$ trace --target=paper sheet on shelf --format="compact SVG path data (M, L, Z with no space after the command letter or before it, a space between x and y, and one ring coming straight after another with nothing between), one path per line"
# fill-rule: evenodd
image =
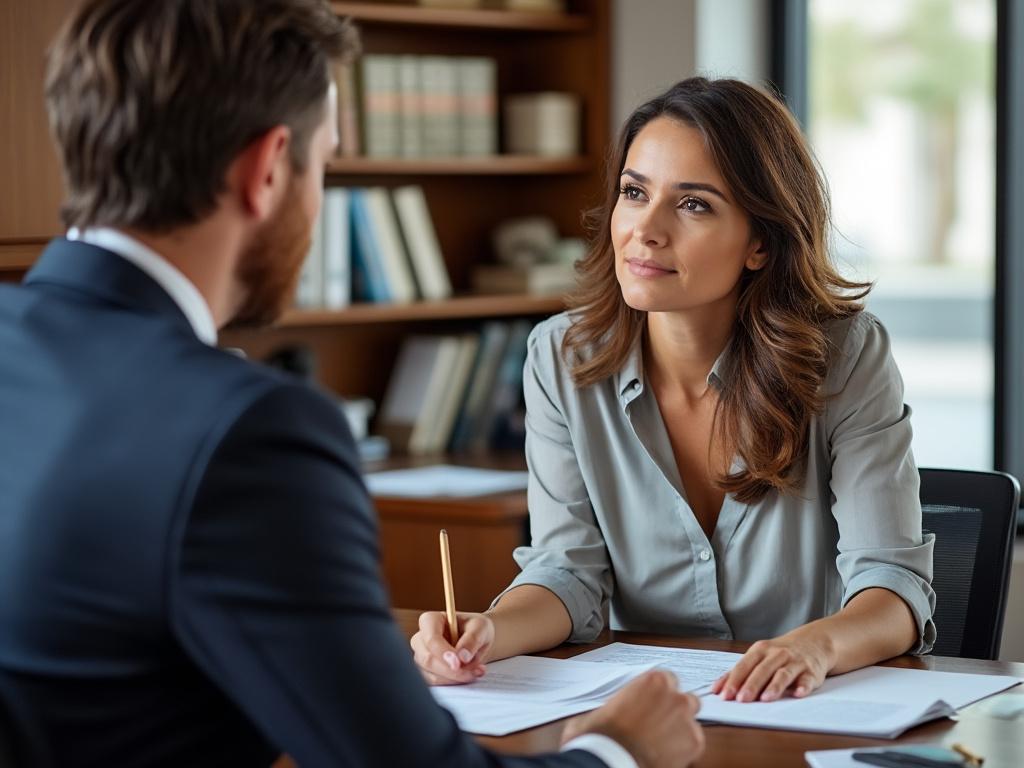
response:
M595 708L628 682L654 666L650 664L624 665L520 656L488 664L486 675L476 682L461 686L436 686L431 688L435 700L453 714L461 729L476 734L499 736L555 720Z
M378 496L413 497L468 497L523 490L527 487L528 472L497 470L447 465L434 465L430 466L368 473L365 477L371 495Z

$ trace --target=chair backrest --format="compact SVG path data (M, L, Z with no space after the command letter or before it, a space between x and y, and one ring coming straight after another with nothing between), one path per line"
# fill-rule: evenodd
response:
M998 658L1005 611L1020 488L1015 478L1005 473L934 469L920 469L920 495L923 514L923 528L936 534L933 585L937 601L935 615L937 639L933 652L937 655L994 660Z

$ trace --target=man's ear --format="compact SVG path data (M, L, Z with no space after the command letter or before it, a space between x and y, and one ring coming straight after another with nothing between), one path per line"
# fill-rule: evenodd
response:
M245 213L261 221L268 219L276 208L287 187L291 166L289 152L292 132L286 126L278 125L255 139L246 147L236 160L235 172L240 203Z

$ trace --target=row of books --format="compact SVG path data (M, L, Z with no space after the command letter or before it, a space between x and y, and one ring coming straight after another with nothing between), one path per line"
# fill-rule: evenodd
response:
M527 320L485 322L479 332L455 335L413 335L404 340L391 376L377 422L377 432L387 438L395 451L419 455L445 452L470 453L522 447L525 432L522 396L522 374L531 322Z
M320 219L314 227L312 245L301 272L295 304L302 309L340 309L355 301L380 302L408 302L420 299L445 299L453 293L451 283L422 188L411 184L391 190L382 187L362 188L329 188L325 190Z
M354 70L349 66L339 66L334 73L338 88L340 151L343 156L364 155L377 158L420 158L495 155L497 151L497 83L495 60L487 57L461 57L430 55L367 54L362 57Z

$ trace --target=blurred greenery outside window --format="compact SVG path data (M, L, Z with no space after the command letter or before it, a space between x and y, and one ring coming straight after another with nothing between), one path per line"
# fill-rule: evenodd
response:
M992 469L994 217L995 189L995 0L809 0L809 102L808 133L831 189L834 226L833 251L845 274L877 282L867 306L888 328L906 387L905 400L913 409L914 451L919 466Z

